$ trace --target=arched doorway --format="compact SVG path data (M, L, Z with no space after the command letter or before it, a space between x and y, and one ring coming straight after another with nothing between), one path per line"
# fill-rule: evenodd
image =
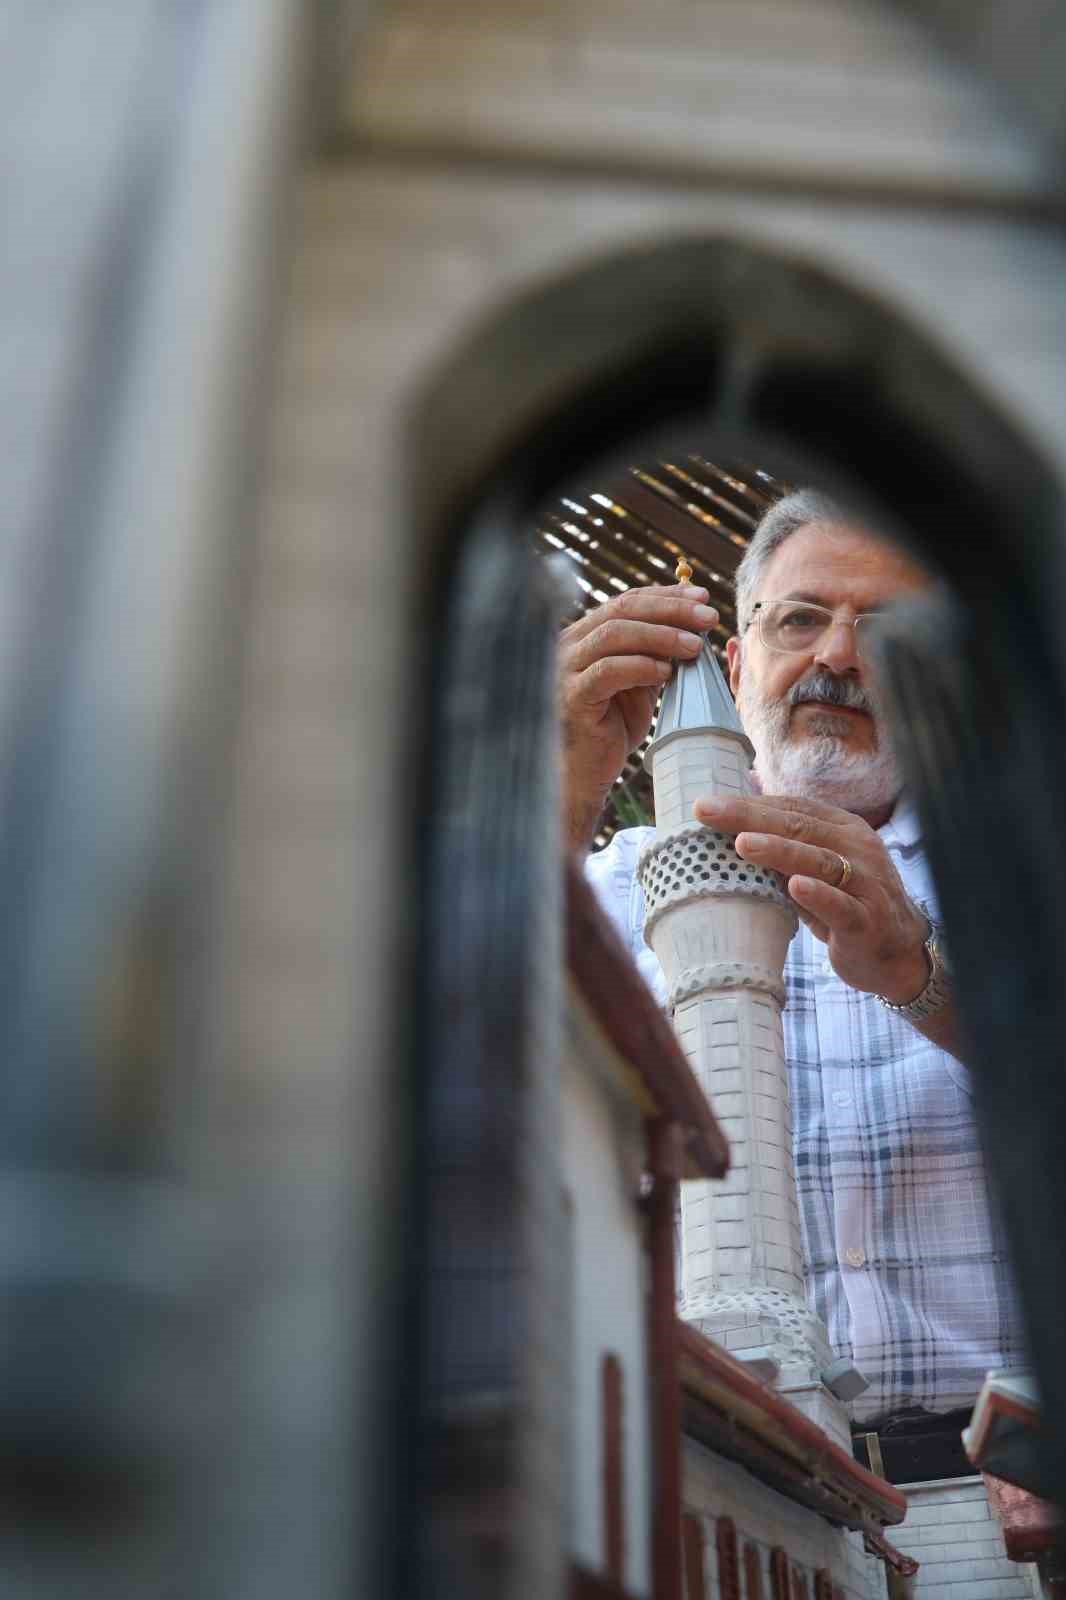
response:
M840 491L919 555L943 582L935 597L886 649L902 749L924 821L955 956L986 1148L999 1185L1050 1417L1066 1417L1066 1385L1057 1373L1056 1306L1066 1299L1066 1255L1048 1245L1066 1208L1056 1149L1062 1099L1055 1068L1066 1019L1058 998L1066 965L1066 929L1054 842L1063 836L1061 731L1066 725L1066 682L1061 625L1063 501L1060 486L1035 452L924 335L883 304L814 266L733 239L685 240L618 255L538 289L489 319L428 384L413 422L415 547L428 553L422 668L432 691L423 715L418 795L451 795L462 772L462 803L444 805L443 824L422 822L423 937L418 1016L441 1018L449 1001L482 1020L507 1016L512 1043L503 1077L490 1026L456 1054L454 1040L422 1027L416 1053L424 1182L420 1215L438 1237L419 1229L423 1326L447 1326L486 1247L473 1232L456 1253L464 1215L490 1170L514 1201L491 1238L501 1328L492 1392L505 1396L491 1456L494 1481L513 1494L473 1537L498 1541L498 1578L535 1558L508 1547L507 1517L522 1496L558 1513L558 1495L537 1446L538 1404L551 1394L553 1355L536 1310L558 1292L544 1235L551 1162L528 1179L536 1094L537 986L554 889L543 851L553 823L551 782L469 783L469 775L502 758L510 775L551 770L551 603L517 534L545 499L591 481L634 456L713 441L793 478L815 478ZM498 874L462 925L477 932L457 968L457 944L444 938L455 885L484 860L487 841L496 843ZM454 1487L456 1462L485 1448L484 1414L450 1408L445 1462ZM459 1183L434 1095L478 1105ZM455 1398L448 1370L423 1363L423 1406ZM470 955L501 951L511 948L506 1006L494 964ZM527 689L519 717L505 687L510 680ZM478 1343L489 1331L485 1318L470 1318ZM464 1355L454 1349L450 1375L462 1374Z

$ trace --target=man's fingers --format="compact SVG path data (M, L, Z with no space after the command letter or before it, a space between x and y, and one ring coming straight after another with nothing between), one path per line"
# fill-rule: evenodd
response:
M793 908L799 918L811 932L814 937L823 943L828 943L830 932L826 925L811 913L803 909L798 903L793 900Z
M868 920L866 908L853 896L812 877L798 875L790 878L787 886L789 894L797 906L820 921L832 934L847 935L858 935L866 931Z
M849 813L839 812L840 823L817 816L803 808L807 803L800 801L787 808L781 801L753 797L736 799L712 798L697 801L694 807L696 818L726 833L759 833L834 848L841 827L856 821Z
M784 812L799 813L829 823L844 825L854 822L854 814L827 802L807 797L762 795L760 799L766 804Z
M581 672L601 659L628 654L648 656L670 661L676 658L693 659L701 649L703 636L690 630L619 618L605 619L581 640L566 644L564 660L568 670Z
M628 750L635 750L649 731L655 707L655 701L662 683L656 683L653 688L641 687L620 692L614 702L621 714L625 728Z
M835 850L770 834L743 832L736 837L735 848L743 858L757 865L769 867L787 876L796 874L814 877L832 886L838 886L844 873L841 854Z
M710 597L707 590L686 584L667 587L647 586L628 590L584 615L564 630L562 637L565 642L576 643L607 621L621 619L663 624L704 632L716 625L719 619L717 611L706 603Z
M569 706L591 708L604 704L618 694L627 690L661 688L672 672L672 663L637 654L608 657L595 662L585 670L572 676L566 686L565 701Z

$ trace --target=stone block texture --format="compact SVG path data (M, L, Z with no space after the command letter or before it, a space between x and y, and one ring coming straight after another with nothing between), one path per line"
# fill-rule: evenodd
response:
M677 1007L675 1023L682 1046L730 1141L732 1162L728 1175L714 1184L695 1182L683 1186L684 1277L682 1287L687 1306L718 1292L743 1290L758 1282L803 1296L802 1254L794 1175L789 1104L780 1015L775 1002L757 993L741 991L724 995L702 995Z
M490 6L483 0L392 0L363 50L350 102L353 124L381 141L440 148L498 145L510 152L597 152L618 162L663 163L680 172L708 175L729 167L755 177L768 166L793 185L816 172L846 178L903 174L931 185L954 180L975 188L995 183L1026 190L1039 186L1047 171L1019 131L998 117L994 92L976 76L930 48L925 30L890 5L846 5L843 0L722 0L706 4L667 0L651 10L622 0L513 0Z
M686 1441L683 1465L683 1498L685 1514L699 1519L702 1529L704 1600L732 1600L727 1572L723 1572L717 1532L720 1518L727 1518L734 1526L741 1578L740 1595L753 1592L745 1580L749 1563L757 1566L761 1579L761 1593L768 1600L774 1593L770 1573L774 1551L783 1550L791 1570L806 1579L808 1596L815 1595L815 1575L826 1572L836 1592L848 1600L885 1600L886 1588L883 1564L864 1552L861 1535L848 1533L764 1485L741 1467L719 1457L693 1441ZM968 1600L961 1589L954 1600Z
M696 800L710 794L741 796L750 793L749 771L750 763L746 750L739 740L726 734L706 733L698 739L679 738L666 744L655 754L654 771L656 823L660 832L664 833L693 821L693 806Z
M304 894L248 890L238 940L243 989L241 1054L249 1084L289 1084L296 1118L331 1061L387 1059L396 862L402 859L407 767L393 713L409 693L410 629L419 556L409 539L410 418L432 370L491 316L543 282L649 242L691 236L758 240L770 256L804 257L841 285L861 284L903 322L928 328L947 357L1065 468L1066 244L1041 207L1059 191L1056 171L976 76L941 55L898 7L833 0L666 0L654 7L618 0L398 0L377 9L351 78L344 136L302 185L291 223L299 240L264 503L257 600L263 634L246 679L242 796L246 864L240 882L306 885ZM686 1280L714 1282L715 1226L742 1223L756 1249L754 1219L785 1228L772 1245L789 1253L793 1222L787 1171L762 1159L784 1132L754 1099L777 1091L739 1080L737 1047L722 1045L713 1056L737 1180L712 1217L705 1192L691 1188ZM851 1598L884 1593L883 1573L853 1541L775 1497L737 1469L700 1465L686 1498L703 1516L732 1515L742 1544L758 1534L765 1591L769 1548L778 1541L813 1574L824 1563ZM24 357L27 296L11 293L7 355L21 387L44 391L51 365ZM919 1593L979 1597L987 1569L964 1579L931 1537ZM361 1082L359 1127L379 1130L383 1114ZM918 1490L911 1519L894 1539L925 1543ZM1026 1575L997 1559L993 1577L1021 1595ZM37 320L61 334L52 293L37 295ZM966 1499L973 1547L997 1537ZM381 1204L376 1169L357 1162L369 1206ZM19 259L27 285L38 283L38 258Z
M906 1521L889 1535L895 1546L921 1563L915 1583L915 1600L1030 1600L1041 1593L1035 1566L1013 1562L1007 1557L1000 1525L991 1513L982 1479L976 1477L919 1484L906 1489L909 1506Z

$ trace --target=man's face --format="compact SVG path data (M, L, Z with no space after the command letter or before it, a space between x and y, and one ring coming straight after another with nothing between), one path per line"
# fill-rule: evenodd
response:
M728 642L730 682L742 721L756 749L756 772L764 792L811 796L858 811L875 811L895 800L902 782L870 691L869 666L857 647L861 642L852 623L857 615L882 609L898 597L924 588L929 579L903 553L857 529L814 522L796 531L775 553L766 567L756 599L764 603L787 600L818 604L833 613L834 623L810 650L799 653L776 652L763 645L756 617L741 639Z

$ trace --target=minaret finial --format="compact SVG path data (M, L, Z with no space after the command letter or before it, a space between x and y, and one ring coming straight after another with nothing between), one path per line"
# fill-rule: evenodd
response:
M691 581L693 574L693 569L684 554L680 554L678 558L675 570L675 574L676 580L680 583L687 583Z

